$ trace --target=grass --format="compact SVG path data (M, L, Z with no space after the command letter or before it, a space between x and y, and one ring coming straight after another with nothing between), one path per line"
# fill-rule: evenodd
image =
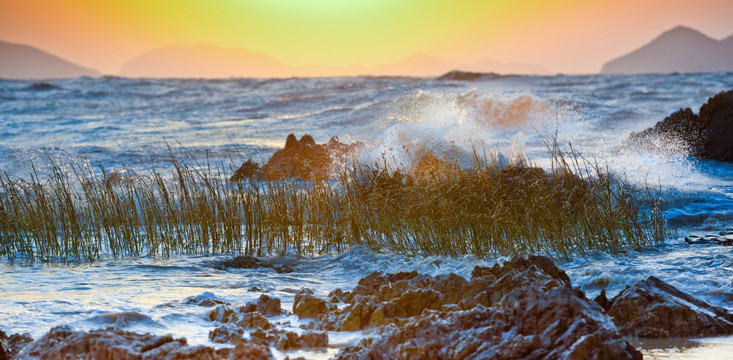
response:
M13 258L21 254L33 260L90 261L108 257L192 255L218 253L269 255L291 251L298 254L312 255L344 251L351 245L360 244L376 250L415 254L496 256L533 253L564 259L591 249L611 252L651 245L664 239L665 229L659 201L649 188L637 189L614 177L598 165L571 153L568 157L554 142L548 146L553 166L547 171L522 163L500 167L495 156L474 154L474 166L465 170L441 159L418 170L399 167L384 159L372 166L355 163L334 181L316 182L251 180L229 184L224 170L188 158L184 160L171 156L173 176L152 172L144 176L130 171L112 172L83 163L63 167L54 164L44 177L35 169L28 179L11 178L6 172L0 179L0 257Z

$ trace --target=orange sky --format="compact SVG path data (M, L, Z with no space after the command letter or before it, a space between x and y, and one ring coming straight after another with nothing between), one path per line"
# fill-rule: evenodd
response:
M1 0L0 5L0 40L32 45L80 64L108 74L117 74L123 64L140 54L164 45L205 43L266 53L289 65L343 67L359 64L369 66L394 62L416 53L435 55L454 62L471 62L486 58L507 62L522 62L540 65L554 72L573 73L597 73L604 62L635 49L672 27L684 24L717 39L733 34L733 0L514 0L510 1L412 0L124 0L112 1L86 0Z

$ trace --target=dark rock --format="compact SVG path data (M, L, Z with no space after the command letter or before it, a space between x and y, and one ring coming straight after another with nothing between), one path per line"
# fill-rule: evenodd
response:
M249 358L268 359L272 357L268 349L264 349L251 345L244 345L249 349L239 349L220 351L204 346L189 346L185 339L173 339L170 335L162 336L156 336L149 334L138 334L118 329L94 330L89 332L81 331L73 331L67 326L61 326L51 329L47 334L23 348L14 359L46 359L50 360L61 359L156 359L237 359L246 352L263 354L263 356Z
M613 319L622 334L653 338L718 336L733 333L733 314L729 314L725 309L710 305L678 290L674 287L651 275L645 280L639 282L625 289L610 301L608 313Z
M684 293L655 277L651 276L644 280L639 282L625 289L610 301L608 313L613 319L622 334L653 338L718 336L733 333L733 314L728 313L725 309L713 306Z
M269 316L280 315L282 311L281 307L281 303L280 299L276 298L272 298L262 293L256 304L256 311L264 315Z
M633 143L641 144L644 146L654 148L654 139L660 136L680 140L689 147L690 154L698 158L726 162L733 162L733 110L733 90L721 92L710 98L700 109L699 114L695 114L688 108L679 110L658 123L653 127L638 133L631 133L629 140Z
M264 176L262 170L258 163L253 162L250 158L239 167L229 179L231 182L235 182L247 179L263 180Z
M247 329L255 329L270 330L273 326L267 319L257 312L249 313L242 314L241 318L237 322L236 320L236 325L242 328Z
M255 269L260 268L270 268L274 270L278 273L289 273L293 271L294 260L283 258L274 258L270 259L264 258L262 259L250 256L237 256L231 260L220 261L214 264L214 268L221 270L225 270L228 268Z
M231 326L227 325L222 325L217 327L213 330L209 332L209 338L212 342L217 343L226 343L237 344L244 341L244 330L240 327Z
M449 72L438 77L437 79L442 81L451 80L463 81L484 80L494 80L502 78L504 76L494 73L485 73L471 72L456 70L454 70Z
M361 145L357 143L349 145L340 142L337 137L332 137L326 144L317 144L311 136L306 134L298 141L294 134L290 134L287 138L284 148L275 152L265 165L261 168L249 160L242 165L229 180L237 181L247 178L262 178L268 181L278 180L291 178L309 181L320 181L332 178L334 174L334 165L345 162L348 158L353 156Z
M268 347L242 343L238 343L230 353L228 359L231 360L247 359L248 360L269 360L274 359L273 355L270 351Z
M376 338L363 340L360 345L344 349L337 357L344 359L390 359L397 358L436 359L531 358L572 358L638 359L642 356L628 344L617 331L611 320L597 304L585 298L582 292L572 289L568 276L546 257L518 257L499 266L475 268L470 280L451 274L434 277L414 272L387 274L376 272L364 277L351 292L334 291L328 296L348 305L340 309L333 308L318 316L320 329L347 331L375 328ZM299 301L313 295L304 290L298 297Z
M333 309L333 306L322 299L314 296L312 291L309 289L301 289L295 296L293 308L293 313L301 318L318 318L329 310Z
M231 308L225 305L218 305L213 309L208 312L207 319L210 321L214 321L224 323L231 322L235 322L239 320L237 313Z
M524 286L515 289L494 306L490 308L478 305L470 310L450 312L428 311L412 318L402 326L389 325L380 329L376 338L358 346L346 348L338 355L337 359L495 359L642 359L641 354L632 347L618 334L610 321L595 304L577 296L576 292L563 286L557 286L546 292Z

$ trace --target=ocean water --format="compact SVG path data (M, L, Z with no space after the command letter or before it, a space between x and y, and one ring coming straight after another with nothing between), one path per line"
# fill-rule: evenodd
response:
M593 297L604 288L611 295L652 274L695 296L733 311L733 248L709 245L689 246L682 241L683 236L715 234L733 226L733 164L691 159L683 146L660 138L663 151L652 152L636 148L624 142L631 132L643 130L683 106L696 111L711 95L733 88L733 73L623 76L515 76L467 82L420 78L368 77L346 78L185 80L166 79L83 78L37 82L0 80L0 171L14 178L28 178L34 166L42 175L49 165L83 161L112 170L125 168L137 172L171 170L170 154L203 160L230 171L249 158L263 163L273 151L283 146L288 133L310 134L320 143L336 135L343 142L362 141L366 146L361 161L372 161L386 155L405 165L411 163L414 149L427 148L439 154L462 154L477 148L495 152L507 159L525 155L538 166L550 166L546 143L553 135L560 145L600 164L632 183L657 186L665 203L664 216L678 234L658 246L617 254L589 252L559 265L568 272L574 285ZM307 286L321 296L336 288L347 290L372 271L418 271L433 274L454 272L467 277L475 264L488 265L505 259L410 257L375 253L357 246L344 254L314 258L293 258L295 272L281 275L269 269L225 271L213 269L212 262L229 256L111 259L94 263L67 265L30 263L20 260L0 262L0 328L8 333L29 332L37 338L53 326L66 323L83 330L116 325L134 331L181 335L194 344L208 344L207 333L214 325L202 319L207 309L186 302L190 297L219 298L233 303L253 301L263 292L282 299L284 309L291 309L294 291ZM722 358L733 351L732 337L657 343L641 341L649 358ZM305 353L306 357L327 358L363 333L329 334L333 347L327 353ZM286 328L298 329L298 318L284 315L274 320Z

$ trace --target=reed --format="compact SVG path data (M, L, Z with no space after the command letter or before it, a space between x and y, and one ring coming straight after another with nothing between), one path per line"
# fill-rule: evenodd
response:
M524 162L502 166L496 156L474 153L473 166L465 169L444 161L417 171L383 160L372 165L354 163L340 174L338 180L319 182L249 180L228 184L223 167L212 167L209 161L203 164L185 154L181 159L171 155L172 175L165 176L155 171L141 175L125 169L113 172L84 163L62 166L55 163L43 177L34 169L28 180L11 178L6 172L0 179L0 257L13 258L19 255L42 261L91 261L107 257L162 256L225 253L263 256L288 252L311 255L340 252L357 243L376 250L413 254L500 256L518 254L544 254L562 260L591 249L614 252L651 245L664 239L666 230L660 211L660 201L652 187L636 188L613 176L596 162L587 161L570 150L569 156L553 141L547 146L553 162L548 172Z

